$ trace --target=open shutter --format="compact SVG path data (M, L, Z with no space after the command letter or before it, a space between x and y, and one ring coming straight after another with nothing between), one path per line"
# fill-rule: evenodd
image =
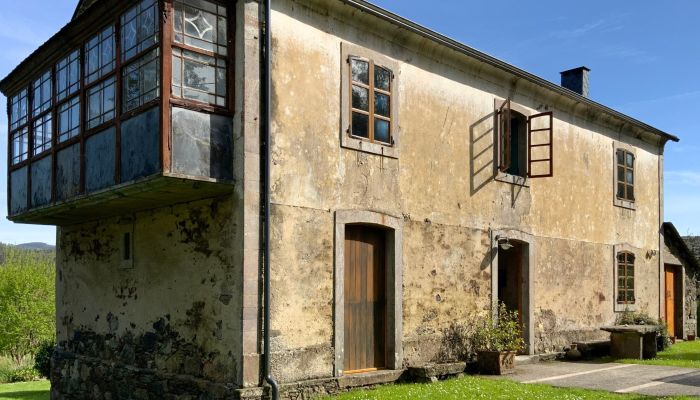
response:
M553 111L533 115L528 118L528 178L534 178L553 177Z
M511 138L511 120L510 99L506 99L498 110L498 152L499 168L501 172L505 172L510 168L511 158L510 148Z

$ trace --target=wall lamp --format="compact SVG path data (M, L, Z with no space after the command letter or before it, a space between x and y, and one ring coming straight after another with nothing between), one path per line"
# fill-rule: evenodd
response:
M506 251L511 249L514 247L510 242L508 237L498 235L500 236L496 236L496 238L498 245L502 250Z

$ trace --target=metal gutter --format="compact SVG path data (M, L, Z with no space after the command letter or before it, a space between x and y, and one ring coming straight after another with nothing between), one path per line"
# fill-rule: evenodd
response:
M666 140L679 141L678 137L662 131L636 119L580 95L576 93L498 59L461 43L375 5L363 0L338 0L344 3L423 37L458 52L495 67L553 91L559 94L620 119L628 123L661 137Z
M271 189L270 174L271 136L271 41L271 0L265 0L264 43L261 56L263 60L261 86L262 107L261 111L262 121L261 127L262 131L264 151L262 152L263 176L264 220L263 240L264 254L263 262L264 310L263 333L264 340L263 359L263 379L271 386L271 400L279 399L279 385L272 376L270 367L271 357L270 335L271 329L271 287L270 246L270 193Z

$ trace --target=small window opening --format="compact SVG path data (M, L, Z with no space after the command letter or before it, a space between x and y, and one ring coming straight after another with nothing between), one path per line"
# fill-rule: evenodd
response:
M525 116L511 110L511 133L510 148L505 150L510 153L510 162L506 172L511 175L522 177L527 177L527 136L527 120Z
M131 234L127 232L128 233L124 233L123 238L123 260L126 261L130 261L132 256L131 241Z

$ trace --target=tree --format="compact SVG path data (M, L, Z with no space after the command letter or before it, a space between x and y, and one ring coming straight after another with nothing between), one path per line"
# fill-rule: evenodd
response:
M0 354L6 354L19 364L25 356L35 354L43 342L55 340L55 265L53 259L45 253L14 248L6 245L4 249L5 257L4 264L0 266Z

